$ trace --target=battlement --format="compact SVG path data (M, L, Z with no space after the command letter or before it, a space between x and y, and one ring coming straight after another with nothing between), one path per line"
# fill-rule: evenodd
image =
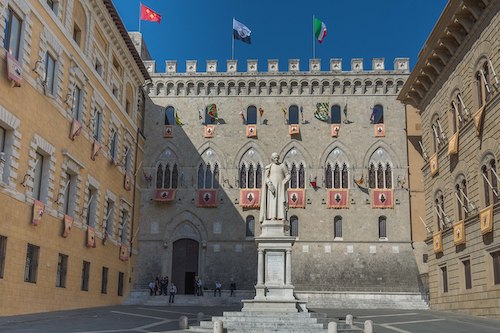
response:
M230 73L253 74L283 74L288 73L292 74L303 73L389 73L409 74L409 58L395 58L393 64L393 69L389 70L385 68L385 58L373 58L372 63L371 70L364 70L363 65L363 58L355 58L351 59L351 65L349 70L343 68L343 59L339 58L332 58L329 62L329 71L321 71L321 59L309 59L309 66L308 70L301 70L299 59L288 59L288 72L279 71L279 60L270 58L267 62L267 72L258 72L258 60L247 60L247 68L246 72L238 72L237 68L238 60L226 60L226 72L218 71L218 64L217 60L206 60L206 72L197 72L197 60L186 60L186 70L184 73L178 72L177 60L169 60L165 61L166 73L156 73L156 62L153 60L144 61L146 68L150 74L159 74L176 75L183 74L187 75L194 74L215 74Z

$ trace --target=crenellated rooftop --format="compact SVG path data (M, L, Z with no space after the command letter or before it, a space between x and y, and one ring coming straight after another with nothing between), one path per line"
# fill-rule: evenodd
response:
M258 60L247 60L247 68L246 72L238 72L237 68L238 60L227 60L225 72L219 71L217 60L206 60L206 72L198 72L198 62L195 60L186 60L186 72L178 72L177 60L167 60L165 63L166 73L156 73L156 61L144 61L146 68L151 75L214 75L235 74L237 73L250 75L265 74L297 74L318 73L325 74L356 73L377 74L375 73L387 74L391 73L396 74L409 74L409 58L395 58L393 64L393 70L385 69L385 58L372 58L372 70L365 70L363 67L363 58L352 58L350 64L350 71L343 67L343 59L339 58L332 58L329 62L329 71L321 71L321 59L309 59L309 65L307 71L300 67L300 59L288 59L288 72L279 71L279 61L275 59L269 59L267 62L267 72L258 72Z

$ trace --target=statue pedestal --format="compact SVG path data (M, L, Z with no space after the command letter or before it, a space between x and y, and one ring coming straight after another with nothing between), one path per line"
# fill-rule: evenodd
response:
M243 300L243 306L242 311L263 311L288 312L307 311L304 302L299 302L293 295L294 288L291 277L291 252L295 237L285 236L283 221L273 221L265 220L262 225L262 232L260 236L255 238L258 249L258 265L256 291L256 297L252 300Z

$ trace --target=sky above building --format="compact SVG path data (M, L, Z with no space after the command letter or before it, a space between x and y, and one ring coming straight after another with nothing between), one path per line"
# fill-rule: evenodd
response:
M300 70L308 70L309 59L313 58L313 16L326 24L327 34L322 44L315 41L315 58L321 59L321 70L329 70L329 59L334 58L343 58L343 70L350 70L351 58L364 58L364 69L371 69L371 58L385 58L385 69L392 69L394 59L399 57L410 58L411 69L417 60L419 52L438 19L448 0L359 0L355 1L327 0L308 1L304 0L254 0L250 1L236 0L142 0L143 4L162 15L161 23L141 21L140 28L152 57L156 62L157 72L164 72L166 60L177 60L179 72L185 72L185 60L197 60L198 71L205 71L207 60L218 60L218 72L226 71L226 61L232 57L232 24L233 17L251 29L251 45L234 40L234 59L238 60L238 71L246 71L247 59L258 59L259 71L267 71L267 59L278 59L280 71L287 71L289 59L300 59ZM127 29L131 31L139 31L140 0L113 0Z

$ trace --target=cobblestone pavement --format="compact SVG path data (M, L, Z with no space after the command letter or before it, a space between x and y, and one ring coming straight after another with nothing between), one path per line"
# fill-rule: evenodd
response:
M126 332L178 332L179 316L187 316L191 325L197 325L197 317L202 311L204 320L209 320L214 315L221 315L223 311L240 311L240 306L214 307L184 306L119 306L85 309L16 316L0 317L0 332L13 333L113 333ZM356 326L363 327L364 320L373 320L375 333L500 333L500 321L444 312L376 309L312 309L313 311L326 313L331 320L342 321L347 314L353 314Z

